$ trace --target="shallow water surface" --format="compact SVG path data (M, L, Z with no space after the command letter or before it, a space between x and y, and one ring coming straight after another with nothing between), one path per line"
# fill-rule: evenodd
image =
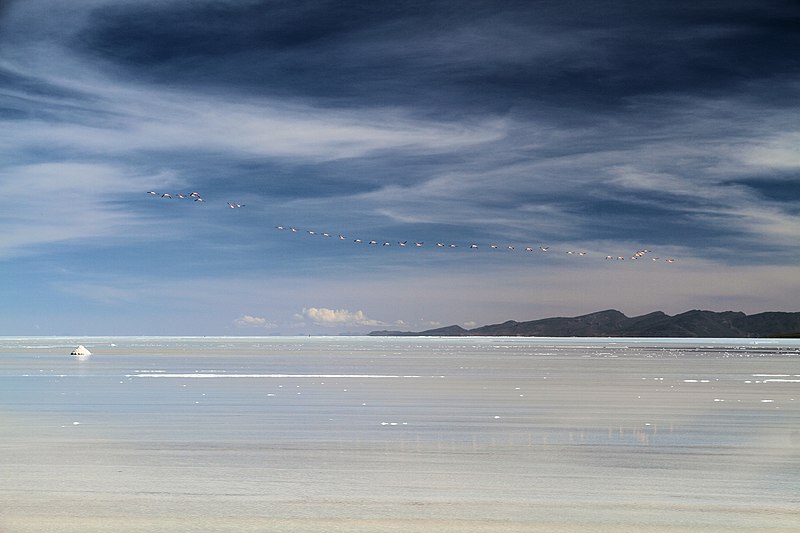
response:
M174 338L130 337L77 339L0 338L0 531L622 531L795 531L800 524L800 341L757 340L458 338ZM67 355L79 343L94 353L84 362Z

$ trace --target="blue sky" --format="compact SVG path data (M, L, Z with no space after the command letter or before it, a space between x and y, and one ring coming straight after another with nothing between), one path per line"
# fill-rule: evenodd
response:
M688 310L797 311L800 286L800 7L796 2L449 1L333 2L138 0L13 0L0 3L0 213L1 335L117 335L132 334L249 335L362 332L378 329L420 330L452 324L465 326L581 314L614 307L631 316L660 309L671 314ZM159 196L198 191L205 202Z

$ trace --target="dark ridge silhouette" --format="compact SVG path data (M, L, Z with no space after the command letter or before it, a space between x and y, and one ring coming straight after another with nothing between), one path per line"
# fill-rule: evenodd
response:
M529 336L556 337L681 337L696 338L800 338L800 312L765 312L752 315L731 311L718 312L701 310L693 310L672 316L659 311L635 317L628 317L619 311L612 309L574 317L556 317L523 322L511 320L498 324L483 326L468 330L456 325L417 332L385 331L373 331L368 335L377 336Z

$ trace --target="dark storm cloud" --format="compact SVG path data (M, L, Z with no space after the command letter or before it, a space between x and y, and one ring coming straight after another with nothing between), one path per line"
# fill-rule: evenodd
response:
M630 97L661 93L709 95L747 90L764 81L774 82L769 94L752 94L779 104L786 95L780 77L800 73L800 57L789 52L800 47L800 9L795 2L690 2L652 3L628 2L398 2L388 6L367 2L300 2L191 3L111 6L94 12L89 26L78 42L101 57L160 83L199 84L235 88L241 92L312 97L344 105L414 104L431 113L441 106L478 111L529 111L539 106L562 105L567 115L584 109L618 111Z
M778 178L742 179L733 183L746 186L752 189L759 195L766 199L783 204L795 214L800 215L800 179L800 173L794 172L783 176L783 179Z

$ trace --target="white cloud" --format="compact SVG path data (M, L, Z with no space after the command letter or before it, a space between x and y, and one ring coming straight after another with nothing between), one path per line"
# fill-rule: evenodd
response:
M263 328L268 329L277 327L277 325L262 317L260 317L244 314L233 321L235 326L239 328Z
M735 155L739 161L749 168L755 167L759 169L778 170L792 170L800 168L800 132L793 131L779 133L763 141L755 142L748 146L739 147Z
M116 85L98 85L86 88L87 93L99 95L106 104L100 111L120 117L115 124L45 123L33 121L16 126L13 138L3 139L27 147L45 144L59 149L80 150L95 154L127 153L133 150L164 150L215 149L233 153L280 157L299 157L326 160L363 156L377 150L393 149L429 152L448 151L496 140L504 135L502 123L450 124L438 122L413 120L394 110L340 112L300 105L288 106L280 102L265 100L242 103L231 103L196 94L172 94L147 89L121 90Z
M124 233L128 238L135 233L130 230L145 223L145 219L119 207L114 200L135 190L142 190L146 178L106 164L62 163L43 163L7 167L0 170L0 197L14 199L4 206L5 231L0 238L0 249L4 254L21 253L21 249L35 245L91 238L110 237Z
M303 316L318 325L329 327L336 326L381 326L386 324L378 320L370 319L360 309L354 312L344 309L338 309L318 308L313 307L309 308L304 308L302 312Z

